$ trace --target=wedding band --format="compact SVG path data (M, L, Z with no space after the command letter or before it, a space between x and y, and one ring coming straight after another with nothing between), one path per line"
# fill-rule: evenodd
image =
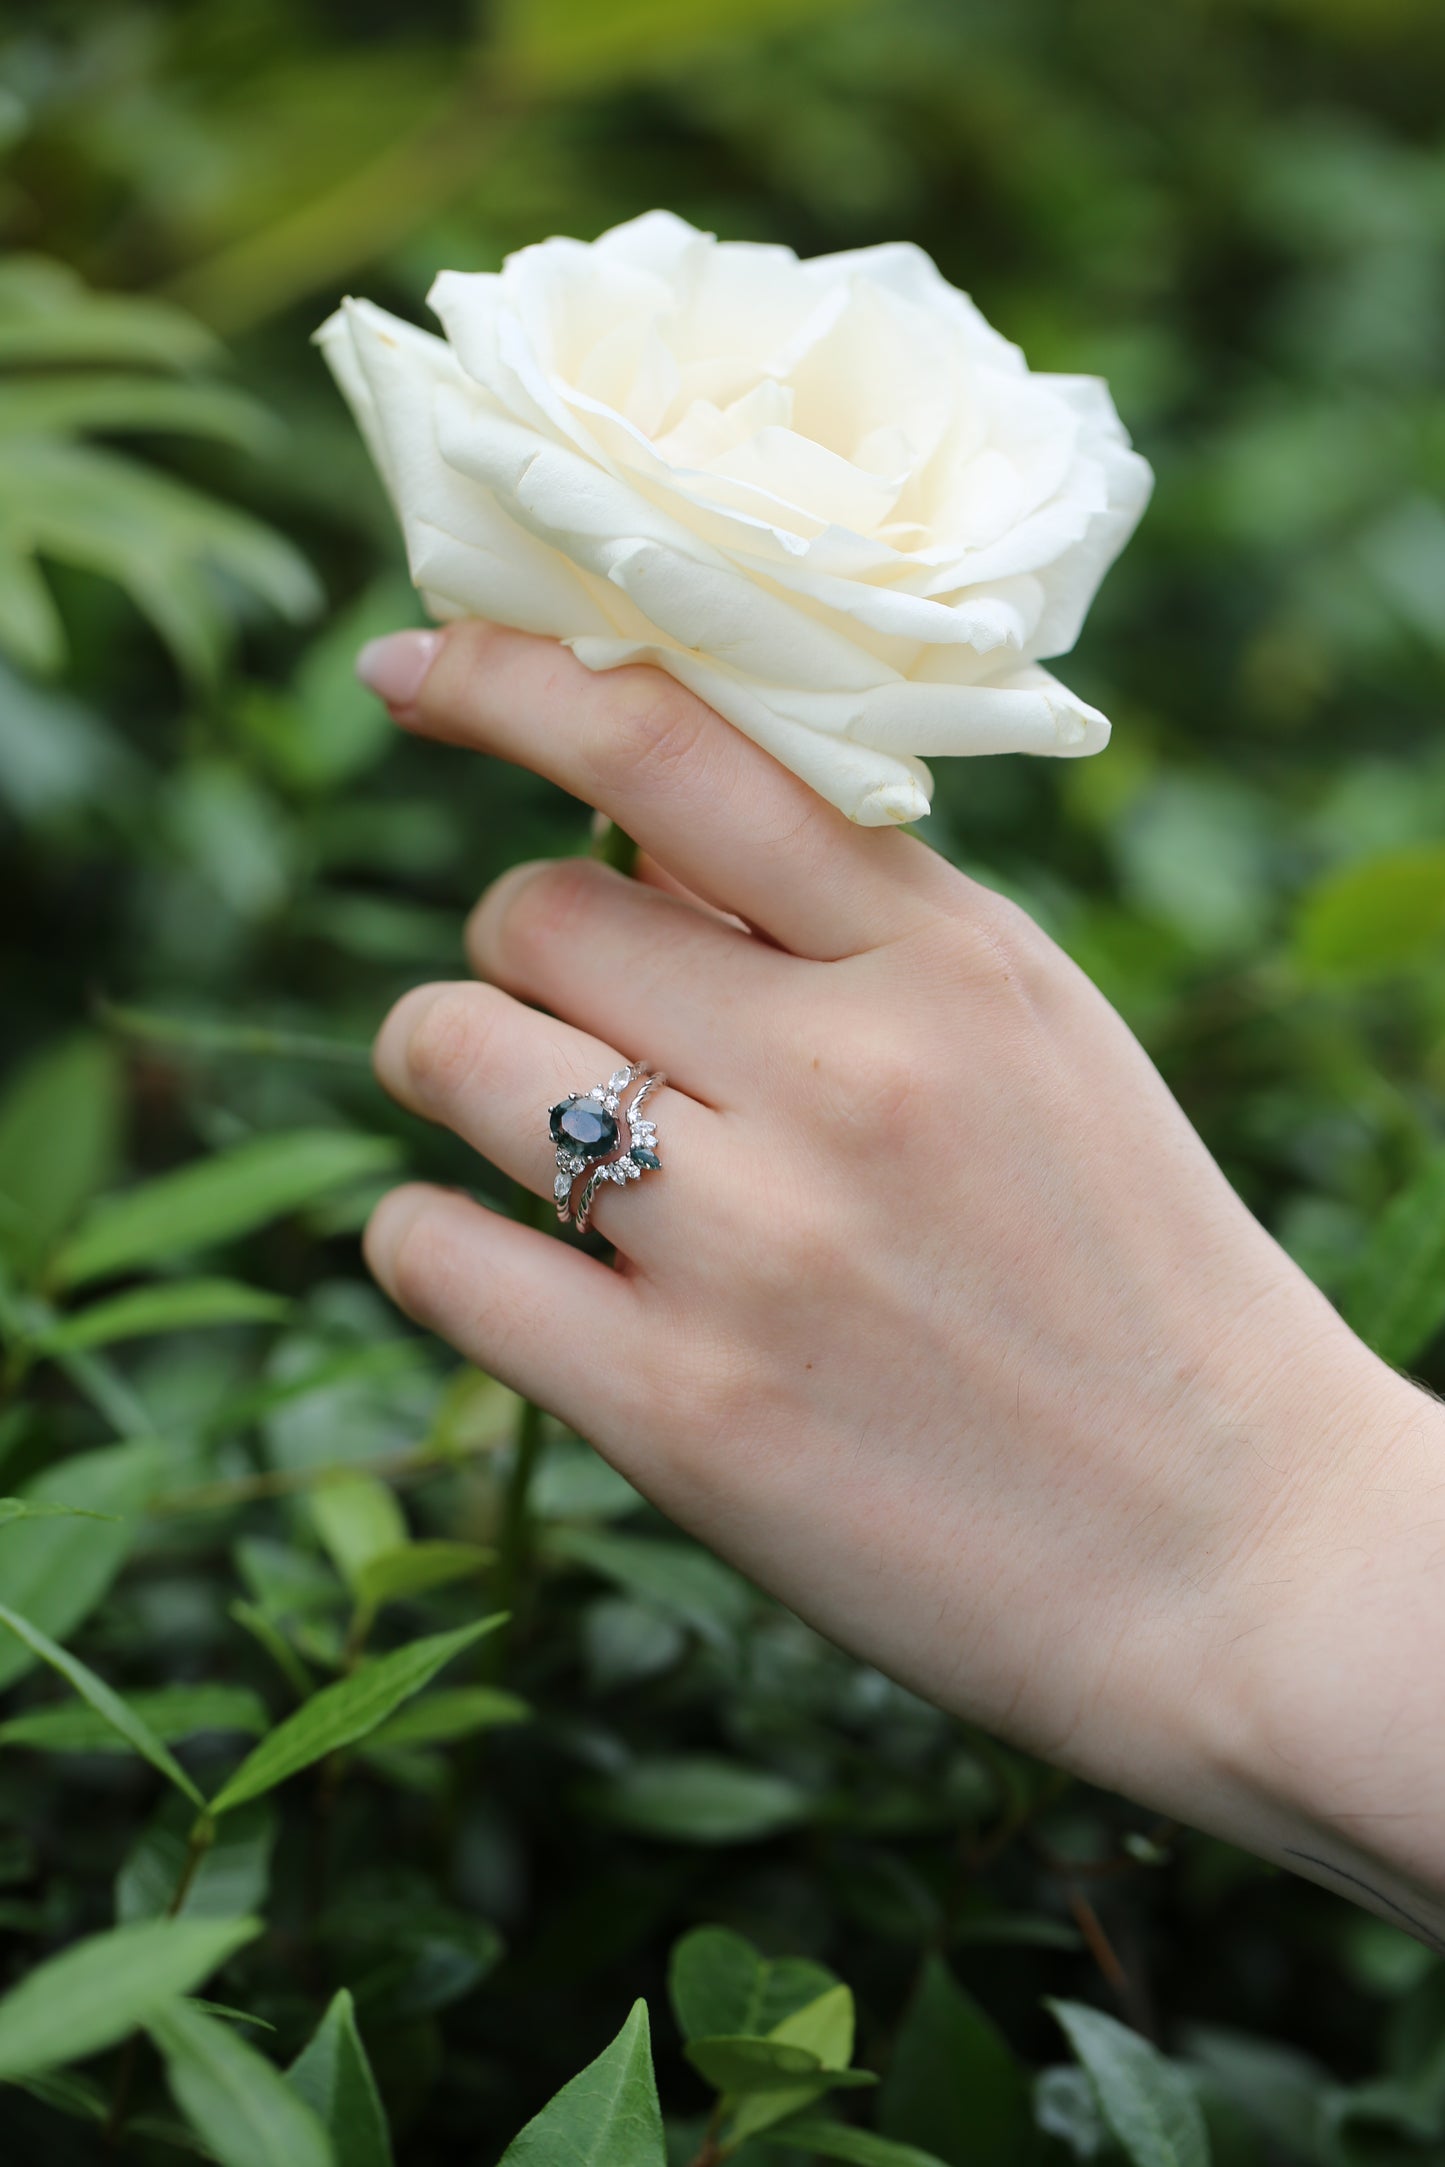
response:
M648 1095L666 1080L660 1072L650 1071L644 1063L631 1063L585 1094L572 1094L548 1109L549 1134L556 1148L555 1196L559 1220L575 1222L578 1232L586 1232L594 1197L604 1180L622 1184L660 1167L655 1124L640 1111ZM636 1085L629 1103L623 1107L623 1096Z

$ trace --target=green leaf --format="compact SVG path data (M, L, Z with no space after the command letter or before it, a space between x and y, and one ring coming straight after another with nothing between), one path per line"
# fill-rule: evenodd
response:
M178 1916L186 1918L232 1918L262 1913L266 1902L278 1822L273 1802L261 1799L236 1810L214 1827L211 1840L196 1862L190 1858L189 1839L195 1816L176 1794L167 1794L156 1814L140 1833L115 1878L116 1917L121 1923L167 1916L183 1877L188 1876Z
M808 2154L849 2163L851 2167L950 2167L937 2155L865 2130L804 2113L760 2133L758 2142L786 2147Z
M256 1139L96 1204L61 1253L55 1269L60 1280L68 1286L120 1272L147 1268L180 1255L247 1234L336 1187L394 1164L398 1152L390 1141L349 1131L295 1131Z
M309 1505L314 1526L331 1560L353 1591L360 1573L372 1558L405 1546L409 1539L407 1523L392 1488L359 1468L329 1474L310 1494Z
M260 1697L248 1688L228 1685L179 1686L125 1696L123 1705L156 1738L167 1745L205 1731L238 1731L260 1736L270 1720ZM107 1752L122 1750L131 1743L118 1734L109 1719L87 1704L66 1703L27 1711L0 1724L0 1744L21 1745L48 1751Z
M500 1614L457 1630L419 1640L360 1666L354 1674L323 1689L281 1724L249 1755L212 1803L211 1811L218 1815L251 1798L264 1794L302 1769L371 1733L403 1702L421 1690L446 1663L504 1621Z
M1048 1999L1046 2004L1062 2027L1092 2083L1105 2124L1136 2167L1209 2167L1209 2142L1195 2087L1190 2077L1138 2034L1112 2018L1085 2005Z
M246 1919L221 1922L169 1920L124 1926L80 1942L29 1973L0 2004L0 2078L8 2079L88 2057L130 2034L176 1997L190 1992L261 1931L259 1921Z
M544 1554L584 1566L688 1626L714 1645L730 1648L753 1607L756 1598L748 1582L699 1546L680 1541L629 1536L594 1528L555 1526L547 1531L543 1541Z
M366 1743L367 1753L442 1745L491 1729L518 1725L533 1720L533 1709L525 1699L507 1690L485 1686L448 1688L417 1698L371 1733Z
M0 1103L0 1252L29 1273L37 1270L87 1201L113 1176L119 1147L122 1083L119 1057L107 1041L84 1034L45 1051L19 1072Z
M700 2039L687 2043L685 2057L718 2092L738 2095L775 2090L789 2079L812 2077L822 2073L824 2065L818 2055L802 2047L774 2039L741 2036Z
M1296 929L1296 952L1303 968L1320 976L1356 981L1385 976L1431 960L1445 951L1445 847L1430 845L1390 852L1345 867L1318 884L1305 900Z
M392 2151L386 2118L355 2019L352 1995L344 1988L335 1995L317 2031L289 2070L287 2080L317 2116L330 2135L339 2167L391 2167Z
M718 1926L702 1926L687 1933L674 1945L669 1966L669 1998L683 2038L725 2035L765 2035L788 2016L816 2001L839 1982L826 1967L803 1958L766 1959L742 1935Z
M286 1298L226 1279L195 1279L135 1288L76 1312L37 1336L38 1349L48 1354L107 1345L125 1339L204 1327L284 1321L292 1306Z
M0 366L117 362L175 372L220 360L223 351L212 333L189 314L167 302L147 297L91 291L70 266L39 255L13 255L0 262Z
M26 1503L70 1505L101 1517L59 1517L26 1525L23 1540L0 1541L0 1600L58 1640L78 1628L107 1591L133 1545L140 1511L157 1486L163 1464L162 1448L155 1442L137 1441L76 1456L43 1472L23 1489ZM0 1634L0 1689L32 1667L36 1652L11 1636Z
M1015 2159L1031 2120L1027 2078L994 2024L957 1982L941 1958L930 1956L898 2032L880 2097L878 2125L886 2135L937 2155L951 2167L1003 2167Z
M1386 1362L1402 1368L1425 1350L1445 1320L1445 1150L1438 1150L1393 1199L1365 1242L1341 1306L1347 1322Z
M813 1808L808 1795L788 1778L721 1759L701 1755L640 1760L614 1777L587 1787L583 1798L601 1817L641 1835L701 1844L728 1844L759 1840L796 1826L808 1818Z
M741 2097L729 2125L729 2141L740 2142L811 2106L830 2089L871 2085L877 2081L872 2072L850 2070L855 2024L853 1997L846 1985L837 1984L778 2022L769 2035L767 2045L793 2053L802 2050L814 2065L811 2071L778 2072L786 2081L752 2084Z
M67 436L84 433L111 433L133 430L206 436L252 452L274 447L283 432L265 407L230 386L141 375L98 372L0 381L0 438L43 434Z
M445 1540L423 1540L372 1556L358 1572L356 1583L357 1598L364 1611L377 1611L390 1602L408 1599L481 1572L496 1556L492 1550L475 1544Z
M59 1646L29 1620L0 1603L0 1623L69 1682L102 1720L201 1809L206 1803L197 1786L147 1724L125 1701L70 1652Z
M149 2019L147 2027L166 2061L168 2083L178 2106L223 2167L349 2167L345 2157L335 2152L321 2120L281 2073L259 2052L225 2024L179 2001Z
M616 2167L666 2167L666 2147L652 2063L646 2004L638 2000L614 2043L557 2094L511 2143L500 2163L501 2167Z

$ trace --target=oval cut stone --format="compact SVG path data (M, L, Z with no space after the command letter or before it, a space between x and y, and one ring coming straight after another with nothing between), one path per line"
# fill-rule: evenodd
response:
M564 1101L553 1107L550 1116L550 1129L553 1140L585 1158L602 1158L616 1146L618 1132L616 1120L599 1101L587 1096Z

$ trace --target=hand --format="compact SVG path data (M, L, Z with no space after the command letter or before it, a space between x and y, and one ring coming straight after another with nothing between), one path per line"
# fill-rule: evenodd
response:
M645 668L593 675L551 642L473 623L390 641L363 666L406 727L527 764L613 816L646 853L635 881L581 857L513 869L482 898L467 932L477 982L417 988L386 1019L375 1056L386 1089L546 1196L555 1172L544 1108L643 1057L671 1079L653 1098L663 1170L597 1197L595 1224L618 1251L615 1267L452 1194L413 1185L386 1198L366 1234L370 1266L403 1310L580 1431L657 1505L831 1637L921 1693L1098 1782L1293 1861L1337 1889L1368 1877L1378 1909L1423 1911L1401 1875L1445 1886L1439 1835L1362 1840L1331 1785L1393 1780L1361 1732L1355 1769L1308 1625L1369 1528L1387 1541L1429 1451L1433 1406L1375 1359L1240 1204L1120 1018L1032 920L903 832L857 829L671 679ZM1356 1725L1382 1703L1362 1676Z

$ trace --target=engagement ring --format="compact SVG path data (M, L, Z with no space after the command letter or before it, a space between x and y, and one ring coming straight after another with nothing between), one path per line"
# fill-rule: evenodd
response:
M556 1148L557 1173L553 1189L560 1221L574 1220L579 1232L585 1232L596 1191L605 1180L621 1184L660 1167L655 1124L640 1113L645 1098L665 1080L661 1073L648 1071L644 1063L633 1063L615 1072L606 1083L563 1099L549 1109L549 1131ZM637 1087L625 1109L621 1098L635 1083Z

